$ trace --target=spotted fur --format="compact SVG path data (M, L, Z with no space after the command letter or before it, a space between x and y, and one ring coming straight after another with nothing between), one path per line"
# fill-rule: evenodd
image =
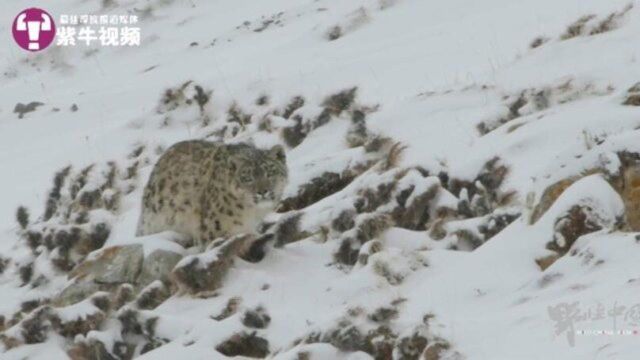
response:
M138 226L137 235L146 235L171 230L191 236L199 244L203 246L217 238L243 232L253 233L263 216L272 210L282 194L287 178L286 158L282 146L276 146L269 150L262 150L246 144L227 144L197 140L176 143L162 155L154 167L143 193L142 210Z

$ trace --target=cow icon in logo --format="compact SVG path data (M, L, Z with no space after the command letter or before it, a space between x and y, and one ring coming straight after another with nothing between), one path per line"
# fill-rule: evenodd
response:
M48 47L54 40L56 29L52 16L42 9L36 8L30 8L24 10L16 16L12 28L13 36L17 44L22 48L29 51L39 51Z

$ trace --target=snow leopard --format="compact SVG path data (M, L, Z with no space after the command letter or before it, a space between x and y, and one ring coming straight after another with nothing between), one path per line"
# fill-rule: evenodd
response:
M257 227L266 214L273 211L283 192L288 176L285 150L278 144L267 151L248 144L230 144L200 140L190 140L177 143L170 147L158 160L143 191L142 208L136 235L140 236L171 230L191 237L195 244L203 248L217 238L243 233L255 233Z

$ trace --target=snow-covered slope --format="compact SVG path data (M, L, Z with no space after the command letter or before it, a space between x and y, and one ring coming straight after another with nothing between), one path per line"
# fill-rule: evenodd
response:
M143 37L141 47L52 47L38 54L25 54L9 37L12 17L27 5L23 1L2 0L0 67L0 261L1 359L167 358L214 359L237 355L283 359L634 359L638 343L637 258L640 213L638 209L640 101L640 42L640 4L625 0L451 1L437 0L306 0L234 1L179 0L131 1L65 0L28 4L45 8L52 14L139 14ZM184 257L175 268L204 272L224 251L217 247L202 254L173 232L135 238L142 189L157 157L174 142L192 138L252 143L260 147L285 144L290 177L280 209L266 218L265 243L256 256L234 258L219 287L198 288L184 279L149 283L140 296L126 297L126 289L143 290L137 272L129 288L121 280L103 280L114 273L94 275L90 264L108 259L149 259L158 248ZM99 293L74 298L69 294L92 281ZM34 101L45 103L20 118L13 108ZM28 209L29 221L15 222L19 205ZM629 334L599 335L579 332L616 329ZM112 256L109 249L126 249Z

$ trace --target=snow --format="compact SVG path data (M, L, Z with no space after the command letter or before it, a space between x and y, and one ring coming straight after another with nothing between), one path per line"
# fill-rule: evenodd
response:
M447 340L459 355L469 359L608 358L633 359L638 349L634 336L577 336L575 346L568 345L565 334L556 334L547 307L577 301L584 306L621 304L628 307L635 305L639 275L637 234L612 229L625 208L621 198L601 175L586 176L569 187L536 224L529 224L527 197L531 193L536 204L549 184L600 167L613 174L619 169L618 151L639 151L640 109L622 105L629 87L640 81L639 4L629 11L611 32L560 40L567 27L583 15L596 13L598 21L624 9L629 0L449 1L394 0L150 1L118 1L117 7L102 10L100 1L61 0L41 5L51 13L127 13L152 3L155 15L142 21L143 46L134 48L101 48L91 55L85 48L52 48L40 54L26 54L7 36L0 37L0 166L0 255L13 261L0 278L0 313L9 319L24 301L53 296L67 284L67 275L51 267L44 249L37 257L25 246L14 218L17 205L29 207L32 223L42 214L54 173L70 164L75 172L97 163L86 191L99 187L106 162L114 161L125 168L133 161L126 156L138 145L145 145L140 172L116 215L98 210L90 214L92 221L105 221L114 225L105 246L143 244L145 256L159 248L193 256L175 241L180 235L169 232L136 238L142 188L157 157L156 149L184 139L203 138L222 127L233 102L254 120L241 135L227 141L252 141L264 149L282 141L276 134L258 130L258 120L268 117L276 129L290 123L270 110L284 108L294 96L303 96L307 103L295 112L307 120L317 117L327 96L357 85L357 105L377 109L367 114L367 129L405 145L398 166L426 168L431 176L425 178L414 168L397 183L399 188L415 185L414 196L442 182L435 176L442 172L455 179L473 181L487 162L497 156L510 169L501 189L517 191L513 206L524 214L473 252L449 250L450 238L435 241L427 232L392 227L378 237L384 249L369 257L369 264L346 270L335 265L333 254L340 236L330 231L327 239L315 235L352 202L360 190L393 180L400 170L379 173L375 167L364 172L343 189L305 208L301 226L313 236L281 248L269 247L265 259L256 264L237 259L216 296L205 299L176 294L145 316L158 318L156 333L170 342L139 357L145 359L182 358L197 359L227 358L215 351L215 345L242 329L241 313L262 305L273 321L258 334L268 339L274 359L295 359L298 352L308 351L314 359L369 359L367 353L345 353L326 343L293 345L298 338L333 327L350 309L361 307L369 311L403 297L393 329L399 333L411 332L426 313L435 315L430 331ZM360 147L350 148L345 139L352 121L346 112L314 131L298 146L286 152L290 177L284 197L295 196L302 185L326 172L340 172L377 158ZM578 255L564 256L543 272L534 260L549 253L545 246L552 238L556 219L575 204L588 205L609 228L580 237L573 246ZM158 106L162 92L191 80L214 92L205 110L212 122L203 128L198 107L182 107L169 111ZM46 342L8 349L0 355L3 359L66 359L69 343L53 334ZM522 92L545 90L550 105L541 109L529 104L519 110L519 116L480 137L478 124L498 125ZM37 289L21 283L17 267L34 261L34 274L46 274L51 281ZM21 0L2 0L0 11L9 20L0 22L0 33L9 34L11 17L26 5ZM120 339L117 321L111 319L100 330L86 335L110 344ZM42 101L45 105L19 119L12 111L17 102ZM212 320L234 296L242 299L238 313L220 321ZM439 206L455 210L458 198L441 188L435 201ZM480 217L446 223L447 231L477 227ZM66 309L65 318L92 312L94 306L85 301ZM578 326L589 329L609 329L607 319ZM335 26L342 26L343 36L328 42L327 33ZM551 38L535 50L528 46L538 35ZM376 266L383 266L398 280L388 281ZM254 103L261 94L270 97L265 108ZM279 19L257 33L265 19ZM201 255L213 260L217 252Z

